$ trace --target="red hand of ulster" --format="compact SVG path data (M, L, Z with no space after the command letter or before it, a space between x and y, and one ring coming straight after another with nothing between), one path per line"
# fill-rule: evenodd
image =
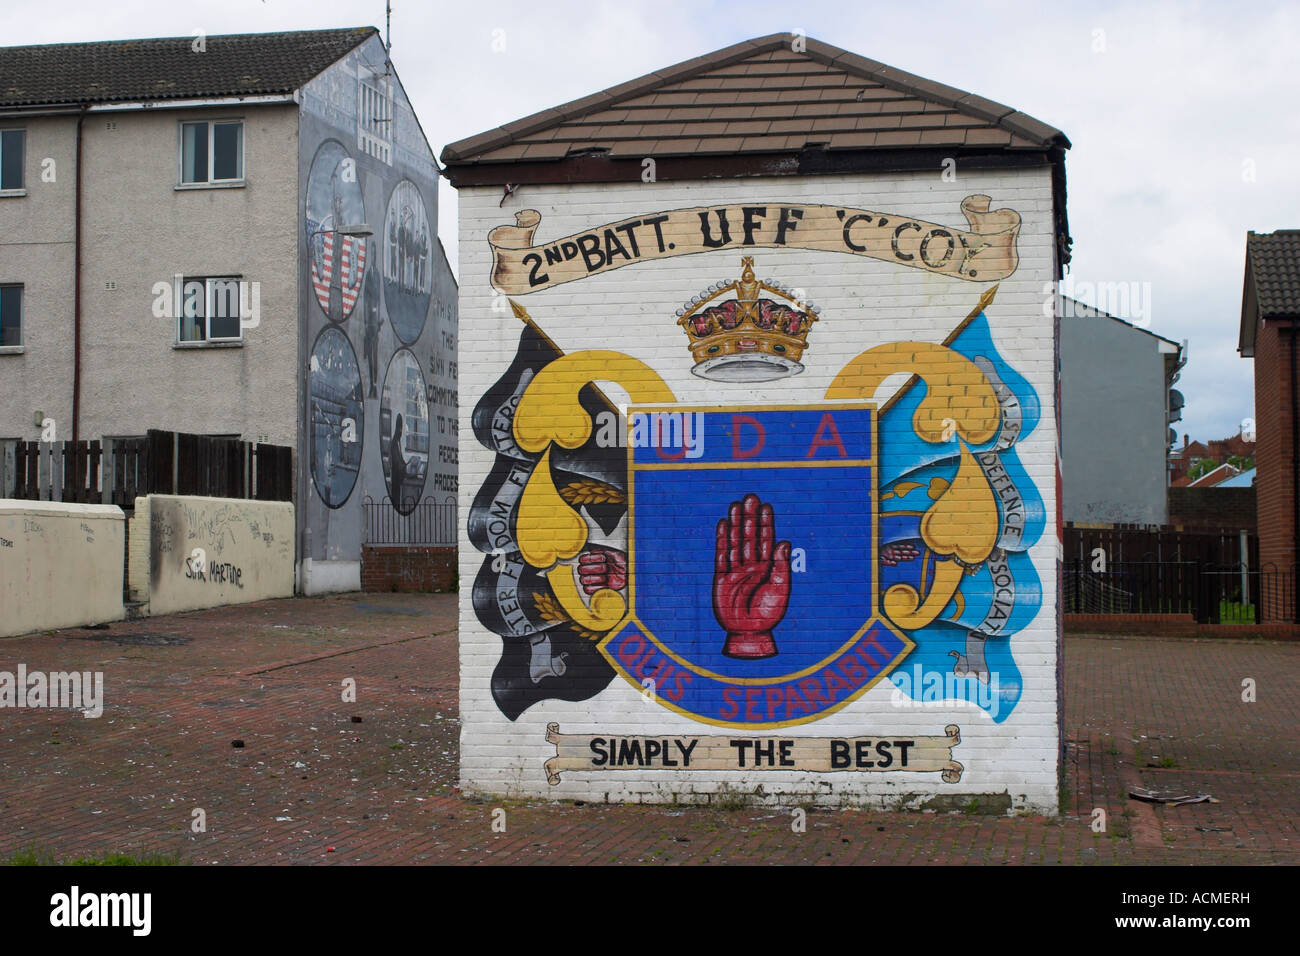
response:
M713 605L716 618L727 634L722 653L734 658L757 659L774 656L777 652L772 632L787 612L791 591L790 542L782 541L774 545L774 518L772 506L761 503L757 495L747 494L742 502L732 502L727 517L719 521L716 533Z

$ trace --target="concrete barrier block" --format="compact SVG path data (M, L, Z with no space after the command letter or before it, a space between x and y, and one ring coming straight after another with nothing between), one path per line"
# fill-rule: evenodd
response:
M122 510L115 506L0 499L0 636L119 620L126 616L122 599L125 522Z
M136 516L148 514L148 598L150 614L154 615L292 596L294 592L294 509L292 503L190 496L152 495L137 502Z

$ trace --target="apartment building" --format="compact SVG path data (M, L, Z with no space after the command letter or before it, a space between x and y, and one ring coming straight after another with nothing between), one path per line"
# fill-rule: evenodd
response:
M359 587L364 545L432 545L439 534L424 527L456 485L455 389L456 287L437 236L437 163L377 30L358 28L254 35L205 36L0 48L0 446L11 450L18 440L104 439L110 457L114 440L158 429L233 436L294 447L300 588L307 593Z

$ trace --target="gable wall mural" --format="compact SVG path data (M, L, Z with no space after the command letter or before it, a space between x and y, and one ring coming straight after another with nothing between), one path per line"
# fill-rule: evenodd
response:
M304 88L300 125L300 308L302 313L300 451L300 531L308 529L302 555L317 569L332 568L305 591L359 588L361 547L382 527L386 543L429 544L425 517L454 504L457 485L456 394L457 290L437 237L437 185L434 160L395 74L386 77L384 48L376 36L340 61ZM369 236L345 234L364 224L373 232Z
M465 322L460 426L462 787L469 792L591 800L702 800L739 792L760 800L915 807L937 796L996 795L1013 808L1056 813L1059 764L1055 377L1051 174L1046 169L962 172L955 183L919 173L612 185L524 186L502 204L499 187L460 190L461 307Z

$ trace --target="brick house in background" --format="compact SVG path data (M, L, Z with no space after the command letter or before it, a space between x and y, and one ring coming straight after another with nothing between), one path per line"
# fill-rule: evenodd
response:
M1188 478L1189 470L1202 461L1209 460L1219 465L1229 463L1230 459L1250 460L1254 458L1256 451L1256 441L1247 439L1242 432L1224 439L1214 440L1207 443L1189 440L1189 436L1185 434L1183 446L1171 453L1169 461L1170 487L1186 487L1201 479ZM1240 467L1242 463L1236 462L1233 467Z
M1221 462L1231 457L1249 458L1254 456L1256 448L1256 440L1246 438L1244 434L1240 433L1223 439L1213 440L1208 443L1209 456Z
M1245 358L1254 358L1258 518L1261 568L1276 568L1279 587L1271 593L1265 589L1263 619L1286 620L1294 618L1296 547L1300 517L1296 506L1297 476L1300 472L1297 408L1300 403L1296 372L1300 359L1300 267L1300 229L1261 234L1248 233L1238 351Z
M1191 467L1201 460L1210 457L1209 447L1200 441L1189 441L1189 436L1184 433L1182 446L1172 451L1169 457L1169 485L1174 488L1188 484L1187 474Z

